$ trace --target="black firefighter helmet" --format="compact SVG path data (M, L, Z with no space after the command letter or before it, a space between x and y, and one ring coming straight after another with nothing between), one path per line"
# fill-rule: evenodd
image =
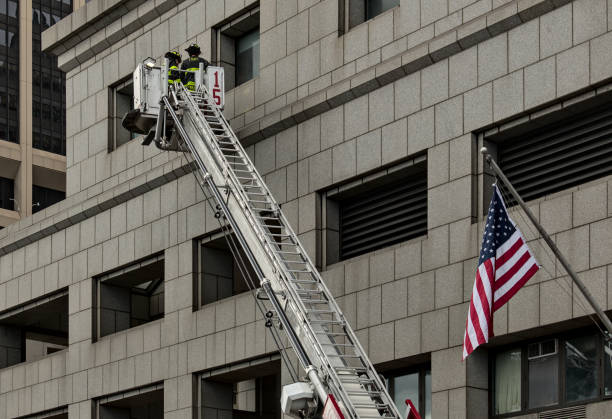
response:
M194 44L189 45L189 46L186 50L190 56L195 55L199 55L201 52L199 45L194 43Z
M181 56L179 52L175 50L171 51L170 51L165 54L165 58L169 59L170 60L175 60L180 63L181 61Z

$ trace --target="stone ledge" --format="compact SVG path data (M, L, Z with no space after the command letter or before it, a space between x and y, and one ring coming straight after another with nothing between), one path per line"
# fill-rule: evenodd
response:
M164 13L186 0L160 0L156 1L148 0L131 0L123 2L116 0L92 0L63 19L55 25L44 31L42 35L42 50L50 52L58 56L66 53L70 55L60 58L60 67L64 72L68 72L78 65L88 60L94 53L98 53L118 40L126 37ZM139 24L134 24L137 20Z
M121 184L88 199L84 199L85 195L80 193L72 196L61 202L11 225L0 231L0 256L5 255L51 235L118 205L181 177L191 172L193 167L181 157L150 172L128 182Z
M247 146L274 135L290 127L371 92L383 86L424 68L434 63L445 59L490 38L496 36L566 4L572 0L516 0L436 37L431 40L416 46L375 66L362 71L323 90L312 94L305 98L268 115L238 131L237 134L243 144Z

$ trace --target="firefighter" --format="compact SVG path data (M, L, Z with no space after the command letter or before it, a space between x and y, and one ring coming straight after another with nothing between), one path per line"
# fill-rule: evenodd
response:
M182 76L182 80L187 89L191 90L195 90L195 74L194 72L199 70L200 63L203 63L205 71L209 64L209 62L199 56L201 52L200 46L194 43L189 46L186 50L189 55L189 57L182 63L181 70L183 70Z
M181 62L181 57L179 52L174 50L175 51L170 51L165 54L165 58L169 59L168 80L170 87L181 80L180 72L178 67Z

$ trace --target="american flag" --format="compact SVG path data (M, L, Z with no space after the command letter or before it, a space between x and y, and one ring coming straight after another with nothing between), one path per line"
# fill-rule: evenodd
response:
M496 184L487 216L478 265L468 315L464 338L463 355L463 360L480 345L486 343L493 334L493 313L500 308L539 270L539 266L529 249L521 233L508 215L504 202Z

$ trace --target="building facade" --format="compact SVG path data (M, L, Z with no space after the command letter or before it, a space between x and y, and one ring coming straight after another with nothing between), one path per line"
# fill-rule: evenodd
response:
M0 93L1 97L0 120L0 158L2 162L0 173L0 227L4 228L13 222L36 212L63 199L65 195L65 75L57 66L57 59L52 55L41 51L41 33L70 13L73 6L71 0L43 0L21 1L6 0L0 3Z
M462 362L462 341L486 212L494 179L478 151L486 144L605 310L612 306L612 172L611 168L612 2L608 0L320 0L199 0L113 1L91 0L42 34L42 49L58 55L59 68L66 72L66 199L0 230L0 417L110 418L279 417L279 386L291 381L292 367L285 365L219 229L219 225L184 156L141 146L138 137L120 128L121 116L131 105L131 74L138 62L197 41L207 59L226 68L226 116L309 252L399 405L406 397L416 402L424 418L607 418L612 410L612 369L602 335L579 293L509 199L510 210L543 268L507 305L495 313L495 338Z

